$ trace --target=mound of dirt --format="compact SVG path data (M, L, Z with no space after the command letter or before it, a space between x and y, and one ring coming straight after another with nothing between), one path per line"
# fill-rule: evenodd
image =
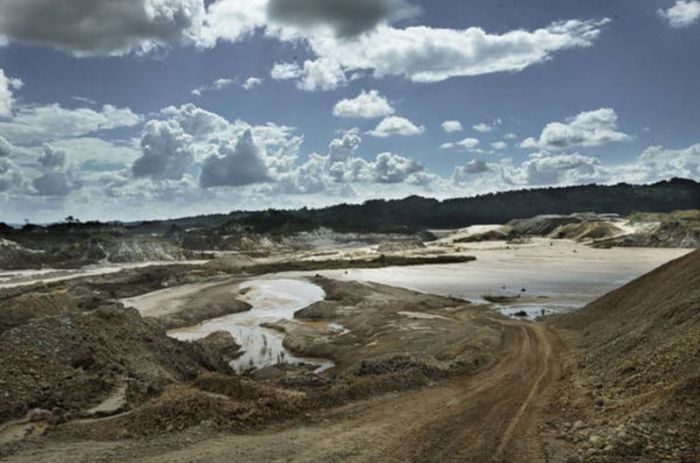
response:
M692 222L687 222L679 220L669 220L662 223L655 227L632 234L599 242L596 246L605 247L619 246L622 247L659 247L682 248L700 248L700 221Z
M57 291L37 292L30 292L5 300L0 303L0 333L25 323L34 318L49 316L53 316L80 310L80 301L71 295L68 291L62 290Z
M569 239L577 241L597 240L610 238L624 234L623 230L612 223L600 221L589 221L591 222L572 223L561 226L548 235L554 239Z
M221 430L248 431L252 428L274 420L282 420L296 415L308 405L305 394L267 385L247 379L213 374L205 374L189 385L171 385L158 397L150 401L131 413L105 422L71 426L69 434L94 439L141 438L182 430L205 424Z
M10 270L36 268L40 268L45 257L43 251L26 248L15 242L0 237L0 269Z
M241 355L240 351L241 347L229 332L225 331L217 331L196 342L200 345L208 356L212 364L218 365L220 370L225 371L229 370L229 363Z
M546 236L553 232L560 227L569 224L582 222L583 218L579 216L569 215L541 215L526 219L517 219L511 220L508 224L512 229L514 234L519 235L529 235Z
M517 235L511 227L505 226L494 230L490 230L485 232L473 234L465 237L455 239L453 243L468 243L472 242L495 241L508 241L516 237Z
M155 321L141 318L136 310L115 306L108 306L86 313L70 313L66 315L40 318L5 332L0 337L0 397L0 422L22 416L34 408L78 412L98 403L124 382L128 384L126 393L129 404L135 404L155 395L171 383L191 379L207 369L214 368L195 344L181 343L168 337L160 324Z
M558 318L554 322L580 351L575 360L578 365L579 384L585 389L579 397L590 397L594 404L588 405L579 399L573 399L565 406L587 416L580 431L597 437L585 439L575 445L584 453L595 446L597 458L586 461L696 461L700 456L700 416L697 412L700 402L700 250L669 263L588 305L584 309Z
M149 237L127 237L95 236L69 245L63 246L53 254L53 259L62 266L80 266L103 262L118 263L129 263L163 261L177 261L189 259L193 254L167 241Z

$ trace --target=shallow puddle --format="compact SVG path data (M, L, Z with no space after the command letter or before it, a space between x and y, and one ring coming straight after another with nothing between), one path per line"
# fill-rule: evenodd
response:
M556 314L567 313L575 310L579 307L572 305L553 305L531 304L515 304L517 305L501 306L497 306L497 310L504 315L517 319L530 320L534 320L540 317Z
M283 347L284 334L260 325L284 320L293 320L296 311L324 299L326 294L321 287L305 281L288 279L278 279L274 280L253 280L239 285L245 296L241 298L254 306L249 311L209 320L192 327L169 331L169 335L179 340L190 341L200 339L216 331L228 331L242 347L243 354L231 363L231 367L237 372L255 369L280 363L298 364L303 363L318 365L318 371L332 367L332 362L321 360L296 357Z

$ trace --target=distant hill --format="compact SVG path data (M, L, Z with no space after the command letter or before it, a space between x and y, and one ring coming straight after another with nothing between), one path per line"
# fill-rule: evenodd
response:
M372 200L359 205L343 204L316 210L306 209L291 211L272 210L232 214L228 226L235 224L249 227L260 233L282 233L326 227L339 231L374 232L412 232L433 228L459 228L476 224L504 223L514 218L526 218L542 214L567 214L578 212L616 213L626 215L636 212L668 212L681 209L700 209L700 184L691 180L673 179L649 185L632 185L623 183L612 186L592 185L522 190L496 193L467 198L439 200L414 196L399 200Z

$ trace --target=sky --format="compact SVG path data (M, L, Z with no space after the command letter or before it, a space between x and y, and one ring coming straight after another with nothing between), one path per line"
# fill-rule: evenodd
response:
M677 177L700 180L700 0L678 0L256 0L3 0L0 4L0 221L12 223L59 221L70 215L83 220L139 220L268 208L320 207L330 204L417 195L445 198L524 188L595 183L646 183Z

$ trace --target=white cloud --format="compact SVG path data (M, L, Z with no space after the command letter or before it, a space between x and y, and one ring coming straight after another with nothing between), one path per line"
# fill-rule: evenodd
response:
M337 117L350 118L365 118L367 119L385 117L394 114L394 109L386 98L380 94L375 90L370 90L369 92L363 91L356 97L352 99L344 99L337 102L332 113Z
M13 91L18 90L23 86L23 82L20 79L7 77L2 69L0 67L0 117L7 117L11 116L14 99Z
M391 116L382 120L376 127L376 128L368 132L370 135L381 138L398 135L405 136L414 136L423 134L425 131L425 126L418 126L406 118L395 116Z
M180 124L173 120L162 121L152 120L145 125L141 141L142 156L137 159L132 166L132 172L135 177L146 177L156 180L170 179L175 180L182 179L191 166L194 160L194 148L192 142L192 136L186 133Z
M503 150L507 148L508 148L508 144L506 142L502 141L495 141L497 142L493 142L489 145L495 150Z
M609 143L626 141L630 139L629 135L617 130L617 124L618 116L612 108L601 108L597 110L582 112L564 123L558 122L552 122L546 125L538 139L529 137L521 143L521 148L534 148L548 150L559 150L566 149L576 146L582 146L586 147L597 146Z
M24 176L20 167L11 159L4 157L0 157L0 193L8 192L9 191L20 188L24 180Z
M572 20L553 23L544 28L533 31L516 30L500 34L492 34L476 27L464 30L446 29L418 26L399 29L382 24L354 40L339 39L330 34L315 34L304 36L319 61L333 61L337 79L346 72L369 71L374 77L401 76L416 82L435 82L458 76L473 76L499 72L518 72L534 64L550 60L554 52L577 47L587 47L592 45L608 20L597 21Z
M652 146L648 148L640 155L639 162L641 169L645 172L646 180L654 180L675 177L689 178L697 180L700 179L700 144L695 144L686 148L680 149L668 149L662 146Z
M461 132L463 129L461 122L456 120L448 120L443 122L442 126L443 130L447 133Z
M74 162L79 165L80 170L85 171L98 171L117 170L124 169L136 160L141 154L137 146L134 146L131 141L108 140L95 137L79 137L57 140L51 143L53 147L62 151Z
M315 60L306 60L301 68L297 63L279 63L275 64L271 72L271 77L276 80L296 80L296 85L300 90L311 91L322 90L324 91L333 90L346 84L347 78L345 73L337 61L323 58Z
M694 0L677 0L673 6L665 10L661 9L658 10L658 14L667 21L670 26L674 28L683 28L688 27L696 22L700 19L700 1Z
M141 117L129 109L106 105L97 111L89 108L66 109L57 104L41 106L19 106L10 120L6 122L0 122L0 132L10 141L16 144L29 144L80 136L104 130L109 130L124 127L133 127L141 122Z
M478 159L474 159L467 162L462 166L458 166L455 171L455 175L462 176L469 174L477 174L486 172L491 170L486 162L482 160Z
M344 162L350 158L355 157L356 154L361 144L362 140L356 130L354 130L344 134L341 138L332 140L329 146L328 156L331 163L340 162Z
M504 135L503 138L507 140L512 140L517 139L517 135L515 133L509 132Z
M209 48L215 46L218 41L236 42L248 37L256 31L266 26L266 11L268 0L218 0L208 6L201 28L201 32L198 38L198 45Z
M482 122L482 123L477 124L472 127L475 131L482 133L487 133L492 131L493 127L492 126Z
M198 39L204 14L203 0L79 0L4 0L0 5L0 35L9 40L37 44L68 51L78 56L101 55L121 55L132 52L145 53L155 48L172 44L192 43Z
M263 79L255 77L248 77L250 78L246 79L242 86L245 90L251 90L259 86L263 83Z
M262 84L262 79L254 77L250 77L241 83L236 79L224 78L220 78L208 85L201 86L191 91L191 94L195 96L201 96L205 93L215 91L219 91L232 86L237 85L246 90L250 90Z
M65 152L50 145L46 144L43 147L43 152L38 159L41 175L33 179L32 185L36 194L40 196L45 196L64 197L82 186L75 170L71 167L66 166L66 154Z
M229 87L235 83L235 80L226 78L219 78L209 85L201 86L191 91L191 95L200 96L207 92L212 91L217 91Z
M277 80L286 80L297 79L303 75L303 70L295 63L275 63L272 69L270 74L272 79Z
M474 138L468 137L456 143L455 145L465 149L467 150L471 150L475 149L480 145L480 141L478 139Z
M309 194L322 192L329 194L357 195L353 185L389 185L406 184L427 187L438 181L438 177L430 173L420 163L401 155L388 152L378 154L372 161L359 156L358 151L362 140L355 129L330 142L328 155L311 154L308 160L295 168L277 176L276 192L300 194Z
M223 143L219 146L217 154L213 154L204 160L199 180L200 186L204 188L223 186L239 186L268 181L270 180L266 165L260 147L255 143L251 130L246 130L234 146L230 143Z
M520 166L502 166L501 175L506 182L516 185L544 185L573 184L598 181L607 179L607 175L598 158L581 155L577 153L551 155L544 152L531 154Z

